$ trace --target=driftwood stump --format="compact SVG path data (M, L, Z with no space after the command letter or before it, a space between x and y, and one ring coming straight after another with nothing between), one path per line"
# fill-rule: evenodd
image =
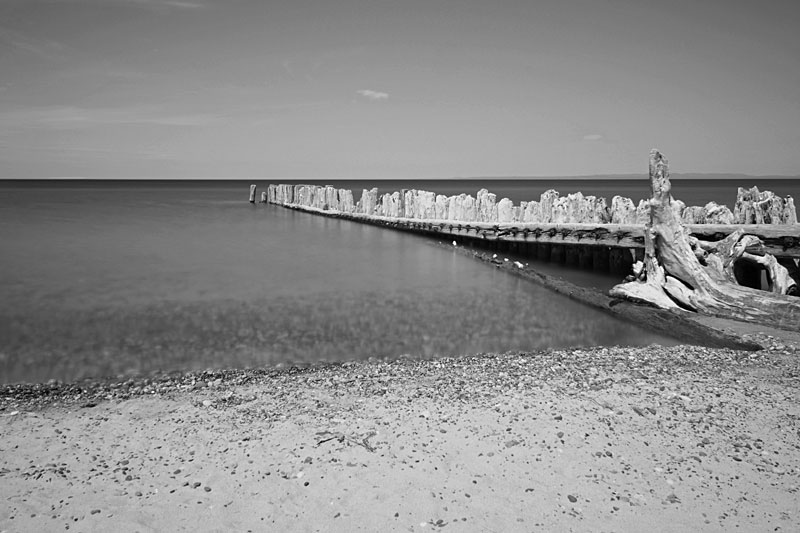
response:
M612 288L612 296L667 309L684 309L710 315L747 321L793 330L800 329L800 298L796 297L798 286L788 271L772 255L764 253L761 241L739 229L717 242L702 241L690 236L672 205L671 186L667 159L655 148L650 154L650 178L653 195L649 202L650 220L645 227L645 260L634 265L633 279ZM766 270L771 291L765 291L742 286L738 283L734 274L734 265L739 261L747 261L758 264Z

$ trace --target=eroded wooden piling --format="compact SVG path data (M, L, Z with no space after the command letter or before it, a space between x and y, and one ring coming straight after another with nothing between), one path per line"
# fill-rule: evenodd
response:
M609 266L610 248L606 246L591 247L592 253L592 269L599 272L609 272Z
M578 265L580 268L588 270L593 268L593 254L592 247L586 246L582 246L577 248L578 256Z
M565 252L564 245L560 244L552 244L550 248L551 252L550 258L550 262L558 264L563 264L565 261Z
M568 266L577 266L578 262L578 251L579 247L576 245L565 245L565 264Z
M625 256L629 255L625 249L621 248L612 248L609 253L609 269L612 273L619 274L623 274L627 272L625 260Z

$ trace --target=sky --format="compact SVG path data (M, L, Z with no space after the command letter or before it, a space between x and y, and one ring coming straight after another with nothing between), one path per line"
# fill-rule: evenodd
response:
M31 177L178 178L415 178L557 176L646 173L649 149L657 147L670 159L672 171L800 175L800 1L765 0L490 0L0 0L0 178Z

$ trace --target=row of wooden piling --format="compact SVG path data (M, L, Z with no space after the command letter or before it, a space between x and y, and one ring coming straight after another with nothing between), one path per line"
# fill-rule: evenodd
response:
M301 184L279 184L270 186L260 201L284 205L298 205L327 211L385 217L462 222L570 224L646 224L649 219L649 201L642 199L637 205L629 198L614 195L609 206L605 198L573 193L562 197L558 191L551 189L542 193L538 201L521 202L518 206L506 197L500 200L486 189L479 190L475 197L468 194L446 196L428 191L412 189L380 194L377 188L363 189L359 201L354 201L353 191L333 187ZM754 187L750 189L739 188L733 212L726 206L711 202L703 206L686 206L681 200L673 200L672 207L685 224L759 224L792 225L798 223L793 197L782 198L769 191L760 191ZM255 189L251 188L251 202L255 202Z
M494 195L483 189L474 198L469 195L445 196L424 191L406 190L378 195L377 189L364 190L359 200L354 203L352 191L329 186L279 184L270 186L261 196L262 201L308 212L436 236L464 244L519 254L559 264L624 275L629 273L633 262L643 259L645 202L636 207L630 199L615 196L608 209L605 199L575 193L563 197L551 190L543 194L538 202L522 202L519 207L504 199L497 203ZM767 251L796 266L800 251L800 224L772 224L740 226L763 240ZM688 225L691 232L703 240L717 240L732 232L735 225L706 223ZM779 203L772 201L774 195L766 197L773 213L791 213L774 217L768 220L777 221L794 214L793 201ZM736 213L764 213L745 202L737 203ZM256 190L252 185L250 199L255 202ZM531 218L549 222L530 222ZM683 204L676 201L676 210Z

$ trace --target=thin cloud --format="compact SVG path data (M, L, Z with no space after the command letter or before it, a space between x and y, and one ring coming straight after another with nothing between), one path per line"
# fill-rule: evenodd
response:
M155 7L163 6L184 9L194 9L204 7L204 4L196 2L177 0L117 0L122 3L126 3L136 5Z
M119 5L137 6L151 8L164 8L162 7L181 9L195 9L205 7L205 4L197 1L179 0L102 0L102 2L97 0L61 0L65 2L102 3L108 4L110 2L115 2Z
M583 140L588 141L599 141L603 139L603 136L599 134L588 134L583 137Z
M175 1L169 1L165 3L172 7L190 9L192 9L204 7L204 5L195 2Z
M377 101L386 100L390 97L388 93L376 91L368 89L362 89L355 92L360 95L372 101Z

